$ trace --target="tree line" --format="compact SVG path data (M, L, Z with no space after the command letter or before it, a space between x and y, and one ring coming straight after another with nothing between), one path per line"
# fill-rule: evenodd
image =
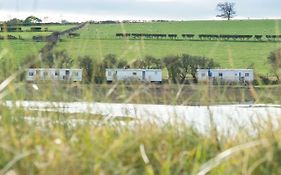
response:
M191 34L182 34L181 37L176 34L157 34L139 33L116 33L116 35L115 36L120 39L121 38L142 39L140 38L149 39L168 39L166 38L173 39L191 39L210 40L238 40L242 41L247 40L254 40L261 41L266 38L269 41L276 41L281 39L281 35L236 35L216 34L197 34L199 35Z
M197 82L196 73L197 68L213 68L221 66L213 60L205 57L199 56L195 56L187 54L166 56L162 58L158 58L151 56L146 56L142 58L131 61L119 58L113 54L109 54L105 56L100 60L99 59L95 59L89 56L78 57L77 59L73 59L66 51L58 51L54 52L50 52L47 54L42 55L42 60L36 62L29 67L32 68L38 68L42 67L49 68L65 68L78 67L83 69L83 81L86 83L102 83L106 80L105 73L107 68L119 68L154 69L167 69L170 82L177 83L186 83ZM33 60L35 59L29 58Z
M137 59L130 61L120 58L113 54L106 55L101 59L96 59L92 57L88 56L82 56L74 59L65 51L53 51L42 55L41 60L35 59L34 57L30 57L26 60L26 64L27 63L32 60L34 64L30 64L30 68L67 68L78 67L83 69L83 81L86 83L102 83L106 81L105 73L107 68L118 68L155 69L163 69L167 70L168 76L168 81L174 83L188 84L191 83L197 83L196 73L198 68L219 68L220 64L216 62L212 59L202 56L196 56L187 54L177 55L169 55L161 58L157 58L149 55L142 58ZM278 49L272 52L271 52L267 59L269 64L272 66L272 72L276 79L272 77L266 77L261 75L256 77L254 84L275 84L280 83L281 75L281 49ZM35 62L34 60L39 60Z
M196 74L196 68L216 68L221 66L212 59L201 56L195 56L187 54L177 55L169 55L161 58L157 58L152 56L146 56L142 58L130 61L120 58L113 54L109 54L100 59L96 59L89 56L82 56L75 59L64 50L62 51L48 51L47 53L41 54L41 57L31 55L27 57L20 62L16 62L11 59L2 58L0 61L0 80L3 81L7 77L14 73L17 70L27 68L22 65L28 65L29 68L83 68L83 81L86 83L101 83L105 82L105 68L128 68L163 69L167 70L169 82L176 83L197 83ZM281 80L281 48L271 52L267 58L268 62L272 67L272 73L276 78L260 75L256 75L254 84L278 84ZM25 75L23 74L20 80L24 80ZM247 68L254 68L253 65Z

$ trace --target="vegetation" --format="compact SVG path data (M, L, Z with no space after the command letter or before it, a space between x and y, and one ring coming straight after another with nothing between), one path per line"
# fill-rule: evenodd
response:
M168 55L181 55L185 53L204 57L213 58L215 62L219 63L222 68L244 68L253 67L258 75L267 76L273 76L270 65L267 62L267 58L270 52L281 47L281 43L269 42L259 42L261 34L263 40L267 40L266 35L276 35L281 32L275 29L281 28L280 24L280 20L248 20L242 21L234 20L232 21L202 21L180 22L159 22L126 24L96 24L90 25L80 30L80 36L77 38L65 38L64 42L59 43L56 50L63 50L67 49L71 57L76 58L87 55L98 60L102 60L105 55L114 54L118 57L129 62L142 58L149 55L158 59L161 59ZM170 34L181 36L182 34L189 35L195 35L194 38L201 34L233 36L245 36L252 35L255 42L240 42L240 40L236 40L223 41L219 40L213 41L200 41L160 39L146 39L139 40L127 38L120 39L115 35L119 33L151 34L155 35L162 34Z
M236 14L236 10L233 8L235 7L235 3L225 2L223 3L218 3L217 6L217 10L222 14L217 15L217 17L226 18L228 20L229 20L235 16Z
M1 104L0 109L1 120L0 125L0 173L5 174L75 174L195 174L206 172L210 174L278 174L280 170L279 154L280 150L280 126L273 127L271 122L263 121L261 126L253 123L253 128L257 128L254 133L242 128L233 135L225 135L217 132L215 124L208 133L203 133L191 125L183 123L160 125L156 123L140 123L129 120L115 119L107 121L102 120L102 116L95 116L87 114L70 114L55 112L40 112L25 110L21 108L7 108ZM40 92L35 94L28 91L25 95L33 95L43 100L48 100L52 96L48 92L64 93L68 88L54 90L56 84L48 84L54 88L43 89L39 83ZM18 100L22 98L18 92L12 90L13 84L9 84L11 91ZM232 133L230 129L224 133Z
M277 49L279 50L276 50L270 53L270 56L268 57L268 61L270 65L271 65L275 75L278 80L280 80L281 74L281 49Z
M37 24L41 23L43 21L39 18L34 16L30 16L28 17L24 20L24 24L28 25Z
M204 69L210 68L214 68L219 67L219 64L214 62L212 59L210 59L203 57L193 56L185 54L181 55L183 56L168 56L164 58L164 63L168 71L169 77L174 83L186 83L188 80L188 75L192 76L193 82L197 82L196 74L198 68L206 68Z

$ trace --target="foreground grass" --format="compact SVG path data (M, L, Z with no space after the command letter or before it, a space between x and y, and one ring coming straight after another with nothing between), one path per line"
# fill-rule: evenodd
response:
M16 174L90 174L196 174L205 170L213 174L278 174L280 171L280 150L281 140L280 135L281 127L273 130L269 124L264 125L259 129L257 134L248 133L242 129L237 135L230 137L217 134L215 128L212 132L203 134L199 132L194 128L185 124L169 125L161 126L152 123L127 125L122 125L118 122L103 122L102 120L96 124L73 125L67 121L63 114L45 113L46 117L55 118L61 122L54 122L50 121L45 123L39 122L26 121L23 117L30 112L19 109L7 109L1 105L0 112L1 119L0 126L0 173L4 174L8 172ZM215 158L217 162L212 161L208 163L206 162ZM224 151L228 152L227 156L222 156L225 155ZM220 153L224 153L217 157Z

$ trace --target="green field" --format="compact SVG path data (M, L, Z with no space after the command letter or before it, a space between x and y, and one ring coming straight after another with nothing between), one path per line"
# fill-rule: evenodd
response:
M0 41L0 61L4 59L9 59L16 64L17 63L27 56L37 54L39 50L40 49L46 44L44 43L38 43L30 41L12 40L14 41L8 40L3 40L5 41Z
M144 57L146 55L151 55L160 58L169 55L177 55L185 53L212 58L219 62L223 68L246 68L251 65L254 65L256 73L265 75L271 72L270 67L267 63L267 57L271 51L281 47L281 43L275 42L250 42L228 41L197 41L153 40L138 40L116 39L115 34L120 32L137 33L175 33L179 35L185 33L202 34L260 34L264 35L269 34L281 34L281 20L250 20L238 21L201 21L179 22L146 23L126 24L96 24L87 26L80 31L81 37L74 39L66 39L58 45L57 50L67 50L73 58L88 55L96 59L100 59L105 55L111 53L128 60L132 60Z
M46 26L48 29L48 31L46 32L29 32L26 30L30 30L31 27L29 26L23 26L22 28L23 32L0 32L0 36L3 36L12 35L18 38L20 37L25 40L32 40L32 37L35 36L41 35L42 36L46 36L51 34L52 32L57 31L63 31L75 26L76 25L41 25L43 31Z
M114 38L116 33L124 32L131 33L174 33L180 35L185 33L200 34L248 34L255 35L262 34L260 35L281 34L281 20L234 20L232 21L193 21L171 22L160 22L148 23L126 24L99 24L93 25L88 28L83 29L82 38Z
M3 36L12 35L18 38L21 38L21 40L0 40L0 67L1 65L0 74L0 81L6 78L20 68L27 57L35 55L36 57L38 54L40 49L44 47L46 44L46 42L34 42L32 39L33 36L43 35L44 36L50 35L53 31L62 31L70 28L74 26L75 25L49 25L45 26L42 26L43 28L48 26L49 32L0 32L0 36ZM26 31L24 30L30 29L30 27L22 27L22 30Z

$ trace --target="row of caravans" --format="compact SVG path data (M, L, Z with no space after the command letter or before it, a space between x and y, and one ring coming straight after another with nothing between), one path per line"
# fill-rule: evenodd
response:
M254 79L254 73L253 69L197 69L197 75L196 75L199 82L215 81L228 82L252 82ZM137 80L149 82L162 82L162 70L160 69L106 69L106 78L108 82L119 81L133 80Z
M213 81L236 82L250 82L254 80L254 73L253 69L197 69L197 78L199 82L209 81ZM161 83L163 79L162 76L162 69L106 69L106 82L123 81L134 81L153 82L157 82ZM77 82L82 81L82 69L27 69L26 79L27 81L46 80L55 80L70 81Z

